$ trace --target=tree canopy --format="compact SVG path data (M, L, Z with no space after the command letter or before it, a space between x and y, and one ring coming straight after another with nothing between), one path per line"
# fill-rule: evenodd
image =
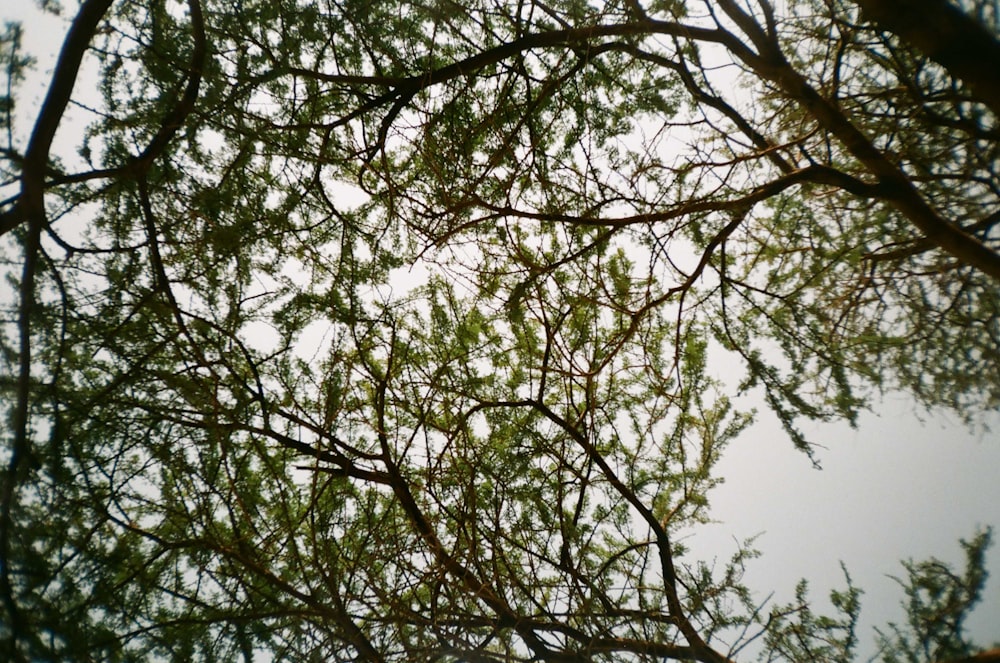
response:
M755 554L748 544L722 569L686 556L677 534L707 521L716 462L753 419L734 405L734 394L757 389L801 453L814 453L801 421L854 420L879 392L900 389L970 419L1000 403L1000 68L1000 10L991 0L801 0L458 1L454 0L86 0L61 8L72 17L46 96L24 125L18 87L31 66L22 26L8 24L0 39L3 68L0 229L12 294L4 299L2 379L9 423L0 508L0 634L8 660L736 661L847 661L857 657L860 592L847 576L830 616L815 613L803 582L792 605L774 606L749 592L741 576ZM901 580L910 621L879 631L884 661L954 661L976 652L961 625L983 590L988 529L963 542L966 568L910 561Z

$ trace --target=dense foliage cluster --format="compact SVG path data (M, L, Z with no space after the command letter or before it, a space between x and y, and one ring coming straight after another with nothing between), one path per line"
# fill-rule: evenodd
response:
M22 127L17 87L30 64L18 25L0 35L4 71L1 226L12 295L4 298L2 389L10 408L0 509L0 657L11 660L736 661L847 661L856 654L859 591L851 585L833 596L836 617L813 614L803 584L794 606L763 605L741 582L750 549L719 570L685 557L675 535L705 520L719 454L752 420L731 403L732 392L757 388L800 450L812 453L797 421L853 419L879 389L902 389L968 417L1000 405L1000 73L980 63L1000 61L1000 14L989 0L953 7L942 0L644 1L89 0L63 8L73 16L46 98ZM984 531L963 544L970 560L962 573L932 561L907 565L910 623L888 626L879 639L887 661L945 660L971 654L961 623L983 588ZM741 367L723 381L718 365Z

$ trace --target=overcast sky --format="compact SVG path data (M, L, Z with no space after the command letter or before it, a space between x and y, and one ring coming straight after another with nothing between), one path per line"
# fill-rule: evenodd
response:
M810 578L816 600L826 596L830 588L843 586L839 562L845 562L856 584L864 590L860 643L869 650L873 640L871 626L902 617L899 588L886 576L901 573L900 558L924 559L931 556L958 564L962 562L958 539L971 537L978 527L1000 524L1000 414L983 419L977 432L971 432L946 413L918 414L912 401L897 395L876 406L877 415L863 416L856 431L845 425L805 426L809 439L827 448L817 453L824 469L815 470L806 456L796 451L774 419L762 411L760 422L732 444L719 469L727 482L709 495L718 524L699 529L686 539L693 556L717 557L721 566L735 550L735 541L761 534L755 545L764 554L748 567L746 581L763 596L774 590L777 604L790 602L798 578ZM23 103L37 108L66 23L49 19L40 24L31 0L6 0L0 10L0 20L22 19L26 28L26 48L41 60ZM970 634L983 646L1000 641L1000 546L994 545L989 556L990 578L982 605L969 624ZM64 152L78 138L62 133Z
M795 451L774 417L761 413L761 422L733 443L721 462L720 473L727 481L709 497L718 524L697 531L687 542L695 555L718 556L721 564L736 550L735 541L761 534L755 545L764 554L748 566L746 581L763 596L774 590L777 604L791 602L798 578L810 579L813 598L825 598L831 588L844 587L840 561L846 564L855 584L865 590L859 638L864 651L871 651L874 640L873 626L902 619L901 590L888 575L904 575L899 559L936 557L960 568L963 558L958 539L971 538L977 527L1000 526L1000 416L995 414L981 419L979 432L971 432L948 413L918 413L912 400L898 394L877 405L875 414L863 416L856 431L845 424L804 426L809 439L827 447L817 453L824 469L815 470L806 456ZM968 625L974 640L982 646L1000 642L1000 546L992 546L988 559L989 578L983 602ZM991 423L991 433L980 429Z

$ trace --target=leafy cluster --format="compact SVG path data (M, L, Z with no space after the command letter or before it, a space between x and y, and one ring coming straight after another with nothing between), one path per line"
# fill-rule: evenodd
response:
M16 660L726 661L758 654L763 660L844 661L856 656L860 591L852 585L832 596L835 618L815 614L803 583L792 606L770 606L750 594L741 577L755 553L747 546L720 570L687 557L677 537L706 520L716 461L752 420L727 390L759 388L797 446L810 454L799 420L854 419L877 390L901 388L969 418L1000 403L999 105L989 84L926 43L878 17L890 0L792 2L780 13L767 0L690 2L254 0L84 0L69 31L45 101L19 126L15 90L29 65L18 26L0 34L6 90L0 98L0 225L12 295L4 298L2 383L11 422L0 501L0 657ZM909 624L891 625L880 637L885 661L935 661L971 654L961 623L983 588L987 531L967 543L964 575L936 562L906 564ZM962 13L940 1L920 0L998 42L995 10L983 0ZM85 127L76 145L57 130L72 117ZM742 367L732 385L718 379L719 365Z

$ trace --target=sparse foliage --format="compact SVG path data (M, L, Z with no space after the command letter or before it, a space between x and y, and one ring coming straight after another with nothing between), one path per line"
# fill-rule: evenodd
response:
M971 656L978 647L969 641L963 629L965 620L982 597L987 575L984 566L984 555L991 543L991 531L984 531L976 534L971 541L960 541L967 560L964 569L958 574L947 564L935 559L919 562L904 562L907 578L898 580L905 593L906 625L890 623L886 633L878 633L885 663L916 663L929 660L950 660Z

